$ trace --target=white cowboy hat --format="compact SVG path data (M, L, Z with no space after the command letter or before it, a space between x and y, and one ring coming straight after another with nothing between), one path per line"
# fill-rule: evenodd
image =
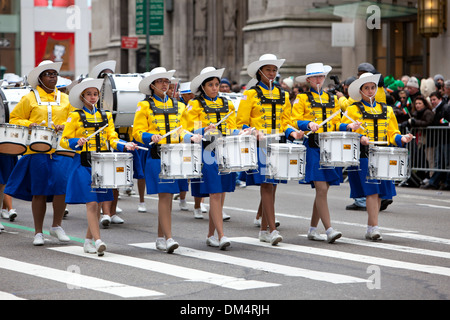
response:
M199 75L192 80L190 87L191 88L191 92L197 95L201 92L200 91L199 89L203 82L208 79L211 78L217 78L221 79L225 70L225 68L220 69L216 69L213 67L206 67L201 71L200 75Z
M182 94L187 94L191 93L191 87L190 89L191 82L188 82L184 83L180 83L179 90L181 95Z
M56 86L58 89L62 88L66 88L70 85L71 85L73 81L69 79L62 77L58 76L58 81Z
M44 60L46 61L43 61L35 68L30 72L27 78L27 80L31 87L35 88L39 85L39 81L38 80L40 75L44 72L48 70L54 70L58 72L59 73L63 63L61 62L56 62L56 63L49 60Z
M258 61L253 62L247 67L247 71L250 76L250 77L255 78L257 73L260 68L266 65L275 65L279 70L286 60L284 59L278 59L275 55L271 54L265 54L260 57Z
M170 81L173 77L176 71L174 70L168 71L164 68L162 67L158 67L153 69L150 73L146 73L145 76L146 76L139 84L139 88L140 92L145 94L147 95L151 95L152 93L149 87L155 80L160 79L167 79Z
M94 79L99 78L100 74L105 70L109 69L113 71L113 74L115 71L117 62L113 60L109 60L111 61L106 61L99 64L92 69L89 74L89 77Z
M362 98L360 91L361 87L366 83L374 83L378 86L379 81L381 76L381 74L377 74L375 75L371 73L364 73L356 80L352 82L348 89L349 96L354 100L359 102Z
M102 88L104 80L102 79L98 79L86 78L72 88L69 94L69 98L70 104L74 107L78 109L82 109L84 105L85 102L82 101L80 97L81 95L86 89L91 88L97 88L100 92Z
M332 67L328 65L323 65L323 63L311 63L313 64L308 64L306 67L306 75L300 76L296 78L296 82L301 83L302 83L306 82L308 77L316 76L320 76L322 75L327 76L328 74L332 69Z

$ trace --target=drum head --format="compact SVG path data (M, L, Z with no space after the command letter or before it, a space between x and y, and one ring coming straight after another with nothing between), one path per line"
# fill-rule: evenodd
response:
M4 142L5 143L0 143L0 154L11 155L11 156L22 155L27 151L27 147L23 145L14 143Z

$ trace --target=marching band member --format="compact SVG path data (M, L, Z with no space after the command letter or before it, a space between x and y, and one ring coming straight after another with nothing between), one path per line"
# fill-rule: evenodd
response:
M308 234L308 239L323 241L326 239L316 230L320 219L326 229L327 239L328 243L332 243L343 235L331 227L331 222L327 198L328 190L331 185L339 185L342 179L342 168L329 168L320 166L319 133L325 132L336 131L336 127L340 122L340 113L322 127L318 126L332 115L339 111L340 107L336 97L323 91L323 86L326 77L332 68L321 63L314 63L306 66L306 75L295 78L297 82L308 82L311 87L309 92L299 94L296 99L292 108L292 120L295 128L305 131L310 131L311 133L308 138L303 141L307 149L306 162L306 174L305 181L315 188L316 195L313 207L311 222Z
M351 198L366 197L368 216L368 224L365 238L372 241L383 240L378 225L378 216L381 204L381 199L391 199L396 195L395 186L393 181L372 181L367 179L368 175L368 161L367 154L369 142L373 142L384 141L393 146L402 147L411 141L414 137L410 134L402 136L398 128L398 124L392 108L383 103L378 102L375 98L381 74L363 73L360 78L352 83L349 88L350 97L357 102L347 108L347 114L350 119L344 117L339 129L342 131L353 130L361 134L361 141L363 152L361 152L360 167L360 171L349 171L348 173L351 190ZM359 127L363 123L365 130ZM363 150L366 145L366 151Z
M257 136L260 141L264 139L264 135L277 134L282 132L282 124L283 118L288 117L291 106L288 93L273 85L280 68L284 63L285 59L278 59L274 54L264 54L259 60L252 63L248 66L248 74L258 81L257 85L244 92L244 96L240 103L237 118L237 127L244 129L255 128L257 131ZM266 167L264 151L258 150L258 172L253 172L246 175L246 185L260 185L262 216L259 237L260 241L269 242L273 245L277 245L282 239L282 237L276 228L275 213L275 201L276 187L279 182L272 179L267 179L265 175ZM269 228L269 233L267 230L267 225Z
M36 153L29 150L18 162L13 171L4 192L15 198L32 202L32 210L35 228L35 235L33 243L36 247L44 245L43 226L46 210L47 201L53 202L53 223L49 234L55 237L61 242L67 242L71 240L65 233L61 226L65 208L65 197L68 174L72 159L68 157L52 154L53 150L47 153ZM34 90L22 98L10 115L10 123L31 128L45 124L49 129L53 127L58 131L63 131L64 123L73 109L70 105L68 96L60 92L56 87L58 76L62 63L54 63L50 61L43 61L28 74L28 82Z
M100 238L99 222L101 203L107 201L112 201L113 197L112 190L92 190L92 183L90 161L90 152L109 152L107 141L114 149L121 151L125 150L134 150L137 145L120 140L114 128L114 124L111 113L96 109L103 81L87 78L71 89L69 97L71 105L78 110L72 112L67 120L63 134L61 145L63 148L76 151L67 187L66 204L86 204L88 227L83 250L87 253L95 253L99 256L103 256L107 246ZM105 125L109 125L105 129L90 140L86 139Z
M156 240L156 249L172 254L180 245L172 238L171 221L172 202L174 194L180 193L180 186L184 183L180 180L170 181L160 179L159 175L161 170L160 148L162 144L181 143L181 137L177 132L163 139L163 135L166 135L181 125L181 116L185 108L184 104L168 97L167 94L175 70L169 71L161 67L157 67L150 72L139 84L139 90L146 95L149 96L146 100L139 102L133 125L133 136L136 141L146 146L151 147L146 160L145 169L145 178L148 194L158 194L158 237Z
M220 81L225 69L221 69L217 70L213 67L207 67L202 70L200 74L191 83L191 92L198 96L189 102L184 116L188 131L208 137L203 145L203 166L202 170L203 176L203 183L191 183L192 195L197 198L209 196L210 200L209 207L209 229L206 242L209 246L217 247L221 250L224 250L232 244L224 234L223 225L223 203L226 192L234 192L235 188L235 174L220 174L213 147L216 140L222 136L240 133L236 129L236 121L234 105L225 98L219 97L219 89ZM189 133L185 137L185 141L194 138ZM215 125L230 114L226 120L218 126ZM217 230L218 240L214 235Z

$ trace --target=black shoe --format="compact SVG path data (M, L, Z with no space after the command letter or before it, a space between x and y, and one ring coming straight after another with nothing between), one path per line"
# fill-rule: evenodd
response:
M381 203L380 212L386 210L389 205L393 203L393 200L391 199L385 199L381 201Z
M354 204L346 206L346 210L361 211L366 211L366 207L357 206L356 204Z
M437 190L438 188L433 185L429 184L426 184L421 186L420 185L420 189L426 189L433 190Z

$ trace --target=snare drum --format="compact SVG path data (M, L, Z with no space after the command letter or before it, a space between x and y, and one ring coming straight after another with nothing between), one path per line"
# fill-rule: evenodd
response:
M46 127L39 126L31 127L31 132L29 136L29 146L31 151L41 153L46 153L51 151L53 147L56 143L56 134L54 130L50 128Z
M257 140L255 136L251 135L239 135L237 136L230 136L219 139L216 149L216 154L218 166L220 172L238 172L258 169L257 152Z
M133 187L133 155L130 153L91 153L91 163L92 171L91 175L92 179L92 189L115 189L120 188Z
M29 130L27 127L7 124L0 124L0 153L10 155L22 155L27 152L27 147L29 135Z
M298 180L296 181L304 180L305 176L306 162L306 146L288 143L289 144L269 144L268 150L266 176L271 179L280 180Z
M392 147L371 147L369 150L369 155L368 174L370 179L383 180L402 181L410 178L409 163L409 154L408 149Z
M23 96L27 95L31 90L31 88L23 87L19 88L0 88L0 123L8 123L10 120L10 114L18 103L19 103Z
M145 94L141 93L139 90L139 84L143 78L143 76L139 74L109 74L105 79L102 89L102 98L103 108L112 112L114 123L116 127L132 127L138 103L146 98Z
M55 154L63 156L72 157L72 158L74 157L76 152L72 150L69 150L62 148L60 144L62 139L62 133L64 132L60 132L57 134L55 146L54 144L53 149L55 149Z
M360 154L360 135L355 132L327 132L319 134L320 140L319 144L320 148L320 165L327 167L336 167L359 166Z
M202 147L198 144L168 144L164 145L161 145L161 168L160 179L167 180L171 180L194 179L202 177Z

